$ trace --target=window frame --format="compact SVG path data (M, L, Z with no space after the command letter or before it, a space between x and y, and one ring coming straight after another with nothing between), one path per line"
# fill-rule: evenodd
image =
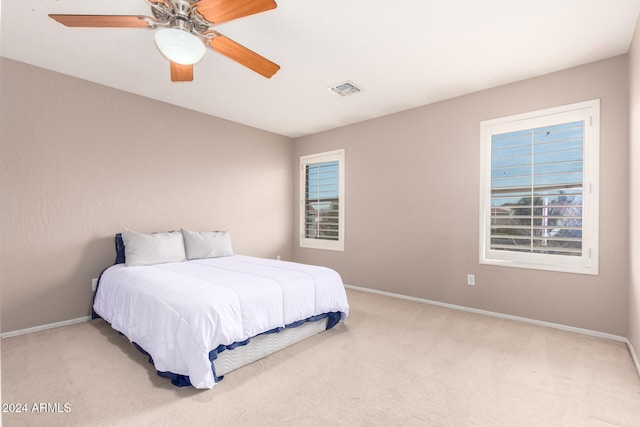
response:
M299 238L299 247L308 248L340 251L344 251L345 231L345 149L339 149L330 151L300 156L300 183ZM338 161L338 201L339 205L338 220L338 240L318 239L307 238L305 235L306 205L306 169L307 165Z
M480 226L479 259L480 264L595 275L599 274L599 175L600 99L592 100L483 121L480 124L480 194L479 221ZM583 146L582 245L582 254L577 256L533 253L491 249L491 217L492 211L491 200L492 136L520 130L530 130L541 127L583 120L584 124Z

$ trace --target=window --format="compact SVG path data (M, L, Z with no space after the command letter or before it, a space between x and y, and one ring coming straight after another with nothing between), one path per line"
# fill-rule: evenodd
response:
M344 250L344 149L305 156L300 157L301 172L300 177L301 208L300 212L300 247L336 250Z
M599 99L575 104L481 122L480 237L480 263L587 274L598 274L598 205Z

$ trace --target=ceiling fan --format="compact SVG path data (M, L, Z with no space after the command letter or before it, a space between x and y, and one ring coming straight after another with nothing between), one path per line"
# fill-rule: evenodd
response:
M201 60L205 53L207 46L267 78L271 77L280 69L278 65L214 30L213 27L218 24L273 9L278 7L274 0L143 0L151 6L152 16L132 15L91 15L49 14L49 17L68 27L113 27L158 29L154 36L156 45L165 57L170 60L172 81L193 81L193 65Z

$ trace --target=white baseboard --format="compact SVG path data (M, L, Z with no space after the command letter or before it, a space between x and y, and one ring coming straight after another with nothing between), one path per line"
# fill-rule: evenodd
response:
M397 298L419 302L464 311L490 316L523 322L582 334L597 337L604 338L626 343L630 346L630 342L626 337L585 329L559 324L532 319L478 309L473 308L414 297L389 292L349 285L345 285L346 288L383 295Z
M367 288L344 284L346 288L402 299L424 303L464 311L490 316L512 320L563 330L616 341L626 343L638 374L640 377L640 362L635 352L632 344L627 337L611 334L580 328L559 324L505 314L478 309L431 300Z
M44 325L39 326L5 333L0 334L0 338L2 339L36 332L54 328L66 326L91 320L91 316L85 316L85 317Z
M499 313L436 301L362 287L344 284L346 288L402 299L424 303L469 312L490 316L518 321L573 332L617 341L626 343L639 376L640 374L640 362L635 352L632 344L627 337L621 336L580 328L516 316ZM54 328L66 326L91 320L91 315L79 318L10 332L0 334L1 339L27 334Z
M627 339L627 345L633 361L634 363L639 376L640 376L640 362L634 350L632 343Z

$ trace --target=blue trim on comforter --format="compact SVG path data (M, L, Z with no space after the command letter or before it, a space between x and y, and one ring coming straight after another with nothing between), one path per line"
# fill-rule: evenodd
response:
M287 328L293 328L298 327L307 322L319 321L328 317L326 330L333 328L341 320L341 312L329 312L304 319L290 324L283 327L275 328L256 336L267 334L278 333ZM211 366L215 382L220 382L225 376L216 376L215 369L213 362L218 356L222 352L226 350L231 350L249 344L251 338L244 341L233 343L229 345L221 345L210 351L209 358L211 362ZM171 383L175 386L179 387L192 386L189 376L166 371L156 371L159 376L171 379ZM153 358L147 351L136 343L132 342L136 349L147 356L149 363L153 364Z

